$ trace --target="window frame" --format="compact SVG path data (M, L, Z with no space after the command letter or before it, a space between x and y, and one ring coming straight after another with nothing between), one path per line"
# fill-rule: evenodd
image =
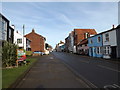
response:
M18 38L17 40L17 44L22 44L22 38ZM18 40L19 40L19 41L18 42Z

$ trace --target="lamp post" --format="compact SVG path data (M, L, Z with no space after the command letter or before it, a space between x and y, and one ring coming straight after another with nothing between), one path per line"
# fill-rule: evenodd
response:
M25 29L25 25L23 25L23 50L24 48L24 37Z

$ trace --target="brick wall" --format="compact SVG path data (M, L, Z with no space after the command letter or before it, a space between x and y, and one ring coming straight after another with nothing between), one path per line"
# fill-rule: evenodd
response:
M32 32L24 36L27 38L31 40L30 47L31 45L31 50L32 52L37 51L39 51L44 52L45 44L45 38L42 36L34 32L36 31L32 30Z
M89 35L88 36L97 34L95 30L96 29L74 29L74 44L76 47L78 43L84 39L85 39L85 33L89 33Z

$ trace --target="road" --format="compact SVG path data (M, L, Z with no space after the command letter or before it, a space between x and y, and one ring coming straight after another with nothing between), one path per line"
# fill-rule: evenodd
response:
M38 60L26 75L14 88L32 88L36 89L43 88L90 88L86 83L70 71L59 59L56 59L54 55L50 54L51 55L45 55L38 57Z
M69 53L61 52L53 52L52 54L57 58L63 62L75 73L81 77L86 81L87 81L92 84L99 88L101 88L105 87L109 85L115 86L115 85L119 87L118 85L120 84L120 82L119 84L120 78L118 76L120 75L119 66L120 68L120 63L116 63L113 61L106 60L99 58L93 58L91 57L78 55Z

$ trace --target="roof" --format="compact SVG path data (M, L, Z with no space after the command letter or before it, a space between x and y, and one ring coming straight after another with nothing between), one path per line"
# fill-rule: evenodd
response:
M0 13L0 16L2 16L2 18L9 22L9 21L5 16Z
M91 38L101 34L109 32L117 29L120 28L120 25L119 25L115 28L113 28L100 33L90 37L88 38Z
M115 28L116 29L120 28L120 24Z
M88 43L88 39L83 39L82 41L77 44L77 45L81 45L86 44Z
M31 30L33 31L23 36L25 37L31 34L31 33L35 33L34 34L43 38L46 40L46 38L41 35L40 35L34 32L36 31L33 29Z

